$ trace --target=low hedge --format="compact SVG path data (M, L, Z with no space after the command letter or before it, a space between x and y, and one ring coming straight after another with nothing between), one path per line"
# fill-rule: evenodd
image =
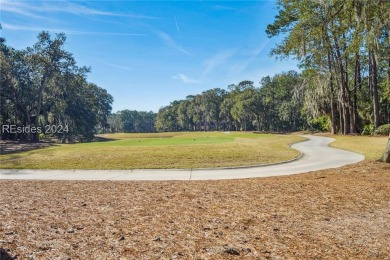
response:
M384 124L386 125L382 125L378 127L375 131L375 134L378 135L389 135L390 131L390 124Z

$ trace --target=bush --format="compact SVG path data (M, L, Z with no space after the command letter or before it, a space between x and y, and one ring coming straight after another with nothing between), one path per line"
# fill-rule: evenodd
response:
M372 135L374 132L374 125L372 124L367 124L369 125L365 125L361 134L364 135Z
M390 131L390 124L384 124L386 125L382 125L378 127L375 131L375 134L378 135L389 135Z
M310 121L312 128L318 131L325 132L330 130L331 124L330 117L326 115L325 115L323 116L322 116L315 118Z

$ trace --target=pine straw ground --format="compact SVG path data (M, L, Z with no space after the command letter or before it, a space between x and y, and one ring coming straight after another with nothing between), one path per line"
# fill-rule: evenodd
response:
M0 218L0 247L10 255L23 259L222 259L390 259L390 165L372 161L367 161L341 168L291 176L241 180L213 181L140 182L58 181L14 181L0 180L0 198L1 205Z

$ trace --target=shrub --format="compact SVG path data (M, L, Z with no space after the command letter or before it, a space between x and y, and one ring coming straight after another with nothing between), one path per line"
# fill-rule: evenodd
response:
M365 125L361 134L364 135L372 135L374 131L374 125L372 124L367 124L369 125Z
M375 131L375 134L380 135L389 135L390 131L390 124L384 124L386 125L382 125L378 127Z
M311 120L310 123L312 127L312 128L318 131L325 132L330 130L331 123L330 118L329 116L325 115L318 117Z

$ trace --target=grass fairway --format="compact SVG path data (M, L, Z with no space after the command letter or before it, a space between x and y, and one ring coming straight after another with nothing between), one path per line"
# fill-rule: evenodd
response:
M350 136L338 135L324 134L320 134L321 136L325 136L337 139L329 145L333 147L359 153L364 155L366 160L376 160L382 157L385 150L388 139L388 137L384 136Z
M297 157L299 152L288 147L290 143L304 140L304 138L293 135L280 135L245 133L235 132L231 133L211 132L204 132L200 133L168 133L146 134L110 134L102 136L112 141L57 145L49 148L5 155L0 155L0 168L57 169L138 169L197 168L220 167L252 165L284 161Z

